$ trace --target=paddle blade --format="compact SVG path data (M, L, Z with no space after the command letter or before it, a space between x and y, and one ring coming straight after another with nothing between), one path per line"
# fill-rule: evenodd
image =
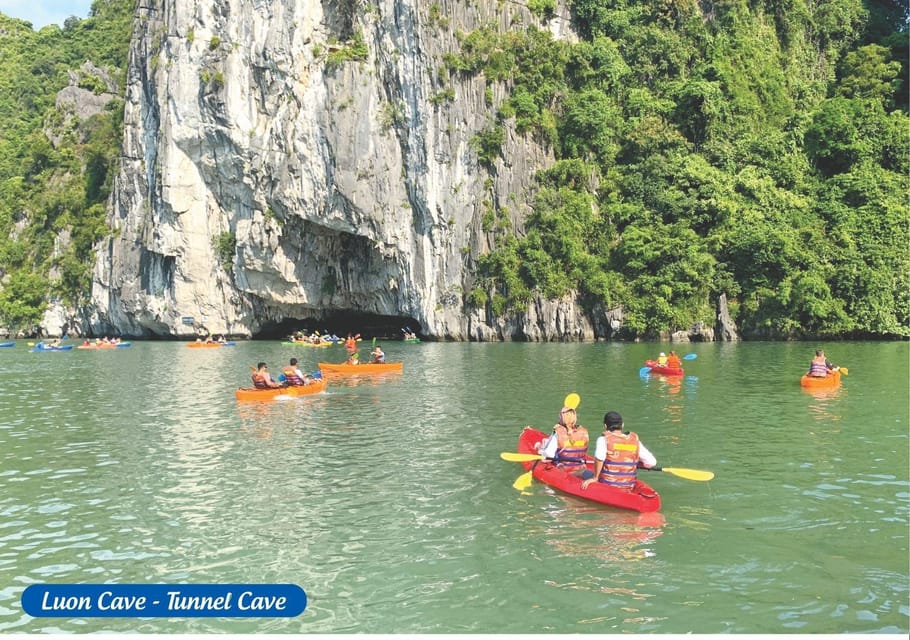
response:
M563 406L568 407L572 409L576 409L580 403L581 397L576 393L570 393L565 397Z
M500 455L501 459L512 462L529 462L538 461L542 459L540 455L508 452L502 452Z
M839 369L839 370L842 374L846 376L850 374L848 374L848 369L845 367L841 366Z
M516 479L512 486L517 490L522 491L529 488L533 481L533 476L530 471L523 474Z
M645 366L645 367L640 368L639 373L639 375L643 377L649 375L651 370L650 367Z
M683 468L668 468L664 467L660 470L685 479L696 481L709 481L715 477L714 472Z
M693 360L697 358L698 357L696 353L690 353L683 356L683 360Z

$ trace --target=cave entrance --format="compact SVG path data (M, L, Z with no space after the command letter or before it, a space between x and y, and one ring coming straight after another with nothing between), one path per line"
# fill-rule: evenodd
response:
M349 334L360 334L362 338L370 339L374 338L386 340L402 339L405 330L421 335L421 326L414 318L402 316L389 316L351 312L336 312L322 319L309 317L295 318L285 318L280 321L265 323L253 339L285 339L296 331L302 331L308 335L314 332L333 334L343 338Z

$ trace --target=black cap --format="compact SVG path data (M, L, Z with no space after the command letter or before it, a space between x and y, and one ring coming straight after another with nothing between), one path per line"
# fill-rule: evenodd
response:
M604 425L609 429L619 428L623 423L622 416L618 412L614 411L608 411L604 416Z

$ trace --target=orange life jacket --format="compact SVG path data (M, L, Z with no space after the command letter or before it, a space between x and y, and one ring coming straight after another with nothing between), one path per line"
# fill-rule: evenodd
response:
M251 379L253 383L256 388L269 388L269 386L266 382L264 376L257 371L251 375Z
M639 453L639 440L637 434L633 433L625 434L619 431L611 431L604 434L607 446L607 454L598 481L602 483L622 489L630 490L635 486Z
M682 368L682 362L678 356L672 355L674 356L668 356L666 367L671 368L677 369Z
M557 435L557 465L564 468L570 467L574 468L585 464L589 440L589 436L587 431L584 427L578 426L570 433L567 427L560 425L556 425L554 429Z
M285 376L286 381L288 385L297 386L304 385L305 381L299 377L296 373L296 368L291 366L287 366L283 368L283 372Z

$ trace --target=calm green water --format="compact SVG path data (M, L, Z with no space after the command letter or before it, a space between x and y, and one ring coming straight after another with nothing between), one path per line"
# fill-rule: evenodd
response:
M910 629L910 479L910 344L857 342L826 344L829 359L850 369L838 391L812 395L797 384L816 345L784 343L682 346L680 353L697 353L680 384L638 377L643 361L666 345L582 344L383 344L390 360L403 360L404 372L373 379L335 381L324 396L238 405L232 391L248 384L248 365L262 359L276 369L294 355L311 371L319 359L342 361L342 348L310 349L257 341L223 349L188 349L180 343L141 343L119 350L29 354L24 341L0 351L0 632L544 633L907 633ZM580 393L579 420L595 434L606 409L619 410L664 466L714 470L711 483L690 482L664 473L642 472L663 497L663 510L655 517L592 505L537 484L524 496L510 487L523 468L499 459L499 452L516 450L518 434L526 423L549 431L566 393ZM293 619L33 619L21 610L20 595L29 583L297 583L309 594L305 613Z

